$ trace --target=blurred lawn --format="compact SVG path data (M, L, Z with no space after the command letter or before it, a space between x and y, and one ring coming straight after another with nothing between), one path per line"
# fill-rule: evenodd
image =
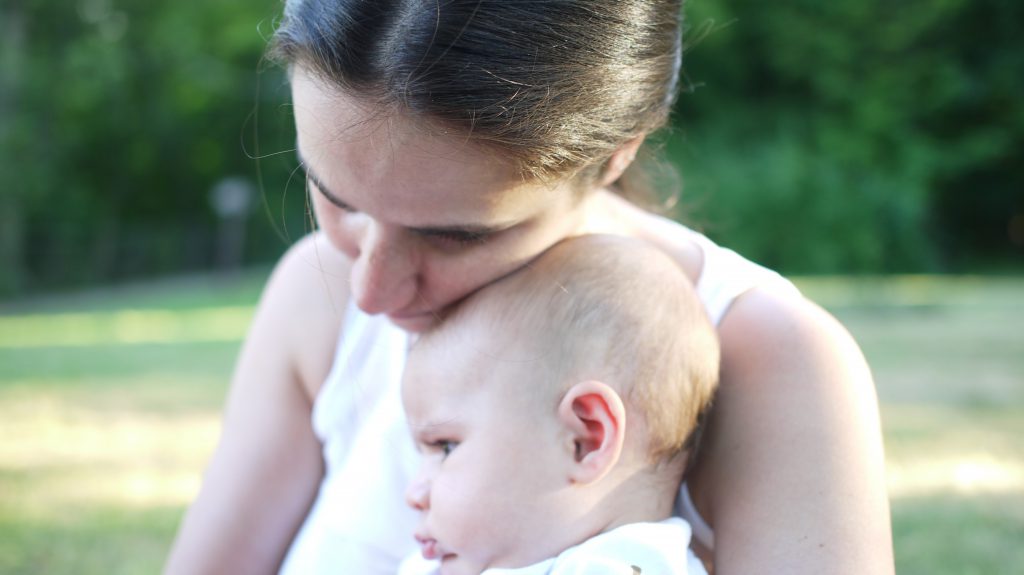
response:
M0 573L136 574L158 572L183 509L198 488L200 471L217 438L219 413L229 372L266 270L230 279L191 278L0 304ZM868 279L815 278L799 282L804 291L838 315L860 341L874 369L883 406L898 567L900 574L1015 574L1024 563L1024 303L1024 279L899 277Z

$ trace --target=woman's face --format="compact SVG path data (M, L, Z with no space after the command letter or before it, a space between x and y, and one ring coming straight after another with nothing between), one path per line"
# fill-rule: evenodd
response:
M298 65L291 74L300 159L306 168L308 186L319 227L335 247L351 258L351 297L362 310L371 314L385 313L400 328L420 332L435 322L445 308L482 286L521 267L551 245L581 230L585 203L568 182L552 184L524 181L513 166L459 134L447 134L400 115L376 115L357 99L321 82Z

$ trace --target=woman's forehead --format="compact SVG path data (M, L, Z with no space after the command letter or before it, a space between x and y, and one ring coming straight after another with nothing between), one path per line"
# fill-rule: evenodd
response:
M429 161L443 160L454 165L486 166L489 177L522 180L513 162L492 148L481 144L466 134L414 116L392 106L379 105L324 82L299 67L292 76L293 99L300 146L304 146L308 159L311 154L336 149L342 151L362 152L382 164L406 157Z
M493 151L462 135L450 134L400 113L378 113L356 98L324 84L298 70L293 76L294 101L299 153L307 168L334 194L361 211L372 212L378 207L402 205L417 214L440 209L448 213L453 222L403 221L408 225L443 225L480 217L482 212L497 213L512 221L524 215L516 212L530 209L535 201L550 197L551 187L535 182L524 181L518 169Z

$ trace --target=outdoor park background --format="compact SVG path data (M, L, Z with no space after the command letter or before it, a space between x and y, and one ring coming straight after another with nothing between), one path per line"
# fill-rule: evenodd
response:
M156 573L218 433L219 412L233 360L271 261L308 229L301 180L293 177L292 134L283 72L259 61L280 6L277 1L151 2L140 0L21 1L0 3L0 573ZM1024 565L1024 166L1024 48L1019 41L1024 5L1016 0L816 1L690 0L686 83L672 130L662 138L662 154L682 169L681 217L726 245L796 277L805 292L834 312L858 338L874 369L882 406L899 573L1015 573ZM211 190L227 179L251 183L255 207L234 218L219 218L211 206Z

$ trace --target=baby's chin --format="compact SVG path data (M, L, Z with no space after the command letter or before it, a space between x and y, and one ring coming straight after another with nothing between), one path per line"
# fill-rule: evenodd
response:
M450 554L440 559L440 564L439 575L480 575L487 567L476 565L460 556L455 554Z
M479 575L488 569L496 568L511 569L527 567L539 561L524 562L520 561L503 561L499 560L484 562L472 560L464 556L455 554L448 554L440 559L440 564L439 575Z

